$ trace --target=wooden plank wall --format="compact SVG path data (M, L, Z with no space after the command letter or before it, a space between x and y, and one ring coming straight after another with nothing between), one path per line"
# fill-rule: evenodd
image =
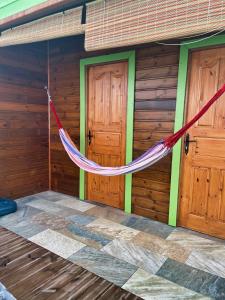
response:
M134 158L141 154L149 147L164 137L173 132L178 63L178 55L179 51L178 47L149 45L136 48L136 69L135 118L134 141ZM93 53L85 53L83 49L83 40L77 37L50 42L50 73L51 91L55 101L57 109L64 125L71 135L74 141L79 145L79 60L85 57L129 50L129 49L108 50L103 52ZM154 219L167 222L168 216L171 161L171 155L154 166L134 175L133 185L132 208L134 213ZM60 144L57 132L55 121L51 119L51 149L52 189L56 191L78 196L79 184L79 171L68 158Z
M79 92L79 61L83 51L83 39L75 37L76 38L69 38L53 41L50 42L50 53L49 57L50 73L50 86L51 94L55 104L57 111L65 129L68 131L72 139L79 145L79 128L80 124L79 109L80 103ZM70 160L61 144L58 134L56 123L52 115L51 116L51 134L50 138L51 144L51 186L52 190L66 194L78 196L79 192L79 169Z
M145 48L136 49L136 82L135 105L134 142L134 156L135 158L141 154L151 146L173 132L175 111L178 64L178 59L179 51L178 47L170 46L163 46L156 45ZM158 163L140 172L134 174L133 178L132 209L134 213L164 222L168 220L169 197L171 166L171 154Z
M2 48L0 50L0 197L5 197L16 198L40 192L48 189L48 113L46 96L43 87L46 83L47 78L46 59L46 46L43 44L37 44L34 46L21 46Z
M51 94L63 125L64 127L69 133L76 145L79 146L80 134L79 136L80 124L80 59L97 55L105 54L107 52L88 53L84 51L84 39L81 35L80 36L72 37L50 41L49 54L49 62L50 86ZM79 194L79 169L72 163L61 144L58 134L56 123L52 115L51 116L51 133L50 137L51 161L51 189L58 192L78 196Z

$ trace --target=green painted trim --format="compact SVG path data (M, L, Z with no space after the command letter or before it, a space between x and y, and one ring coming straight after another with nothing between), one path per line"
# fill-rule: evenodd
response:
M1 0L0 7L0 9L7 6L12 4L13 3L18 1L16 0Z
M86 120L86 69L84 61L81 60L80 63L80 152L85 155L85 140ZM80 199L84 200L85 196L85 188L84 190L85 182L85 174L84 170L80 169L79 188L79 195Z
M180 56L178 72L178 81L177 92L176 109L175 116L174 133L181 128L183 124L184 108L185 101L186 85L187 74L188 60L188 50L185 46L181 46L180 52ZM170 196L169 217L169 225L176 226L177 216L178 197L179 187L180 164L181 152L181 140L179 140L173 149L172 156L171 182Z
M128 91L127 110L126 143L126 164L130 163L132 161L133 155L133 134L134 112L134 98L135 76L135 51L132 51L129 56L128 59ZM132 207L132 174L127 174L125 177L125 212L127 213L131 213Z
M199 42L196 40L189 41L189 43L191 42L191 44L189 44L186 45L185 42L181 43L182 46L187 48L188 49L195 49L203 47L207 47L221 45L225 43L225 35L217 35L219 36L215 36Z
M8 17L13 15L30 8L36 5L46 2L46 0L6 0L0 5L0 20Z
M219 35L221 36L216 36L203 41L196 41L198 40L188 41L192 43L186 45L185 42L181 43L180 52L179 64L178 75L177 96L175 117L174 133L178 130L183 126L184 118L185 101L186 91L186 87L188 67L188 62L189 50L205 47L215 46L225 44L225 35ZM172 226L176 226L177 222L177 216L179 196L180 167L181 159L181 155L182 145L180 139L177 144L174 146L172 156L171 182L170 197L169 215L169 219L168 224Z
M85 65L85 66L89 65L105 63L109 62L125 60L129 60L127 61L130 62L131 57L135 56L135 51L133 50L131 51L123 52L119 53L109 54L100 56L85 58L80 60L80 65Z
M80 149L81 153L85 155L85 145L86 137L85 139L86 125L86 67L90 65L111 62L115 61L128 60L128 88L127 111L126 141L126 163L132 162L133 146L133 133L134 111L134 98L135 76L135 50L125 52L112 54L82 59L80 61ZM133 175L129 174L125 176L125 207L124 209L127 213L131 213L131 205L132 183L132 176ZM85 172L80 169L79 197L83 200L85 199Z

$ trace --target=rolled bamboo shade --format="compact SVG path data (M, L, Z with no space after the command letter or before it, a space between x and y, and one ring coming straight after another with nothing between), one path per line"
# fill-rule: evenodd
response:
M85 33L85 47L87 51L116 47L132 45L175 38L179 38L209 32L220 30L225 28L225 0L101 0L87 4L87 19Z
M82 6L77 8L68 10L62 13L59 13L43 18L31 22L5 31L1 33L0 40L0 47L12 45L29 43L47 40L84 33L84 25L81 24Z

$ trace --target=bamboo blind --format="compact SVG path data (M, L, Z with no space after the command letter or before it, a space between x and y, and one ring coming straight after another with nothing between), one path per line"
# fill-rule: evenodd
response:
M87 22L85 32L85 47L87 51L108 48L131 45L174 38L178 38L188 36L209 32L222 30L225 26L225 0L98 0L87 5Z
M41 41L48 40L61 37L75 35L83 33L84 31L83 25L81 24L82 6L77 8L68 10L62 13L58 13L23 25L7 30L1 33L0 40L0 47L12 45L29 43Z

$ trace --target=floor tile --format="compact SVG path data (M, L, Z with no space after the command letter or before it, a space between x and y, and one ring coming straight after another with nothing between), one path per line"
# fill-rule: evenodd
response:
M67 229L60 229L56 231L70 238L80 242L92 248L99 250L104 246L99 242L93 239L87 238L81 235L76 234Z
M46 191L34 194L34 196L42 197L46 197L54 195L58 195L56 194L60 195L64 195L61 193L56 192L54 191L48 190Z
M56 216L45 213L47 212L43 212L41 213L36 215L32 217L32 223L42 225L50 229L52 229L54 230L66 228L71 222L70 222L59 216L56 217Z
M225 278L225 251L218 251L214 250L211 254L207 254L202 252L196 251L192 251L192 252L185 263L191 266L199 269L219 276Z
M110 207L101 207L97 206L93 208L92 208L87 211L86 210L86 214L97 217L100 218L98 217L104 218L110 220L114 222L120 223L126 219L128 215L121 210Z
M41 210L32 207L21 205L21 203L18 207L18 209L15 213L9 214L5 216L0 217L0 225L2 225L4 227L8 228L8 226L13 226L20 222L27 220L30 220L31 217L41 212Z
M210 299L190 290L173 283L165 279L155 275L150 274L139 268L128 281L123 286L123 288L137 295L144 299L149 300L173 300L177 299L181 300L186 300L197 299L201 300L206 299Z
M6 226L6 228L25 238L30 238L35 235L47 229L45 226L37 224L33 224L30 219L29 221L22 221L18 223L12 225Z
M81 213L80 212L80 211L70 208L66 207L62 207L62 206L55 204L58 206L62 209L57 215L64 218L77 214Z
M73 224L71 224L67 226L67 229L73 234L82 238L85 243L88 241L93 241L99 245L98 249L99 248L101 248L111 242L111 239L107 237L100 233L91 231L91 229L89 229L86 227ZM89 244L90 246L90 243Z
M68 259L72 261L77 264L98 275L114 283L119 286L122 286L131 276L138 268L128 263L113 257L107 254L97 250L89 247L85 247L70 257Z
M68 217L66 217L66 219L74 223L81 225L86 225L92 222L96 219L96 217L87 215L75 214L76 215L72 215Z
M188 233L187 234L195 235L195 236L210 240L211 240L217 243L225 245L225 240L223 239L222 239L208 235L195 231L194 231L190 229L179 227L178 228L177 226L176 231Z
M156 274L157 275L171 281L184 287L192 290L199 293L203 294L203 295L217 299L223 299L225 296L225 279L200 270L192 267L185 264L180 263L173 260L168 259L159 270Z
M112 238L119 238L127 240L130 240L139 233L139 231L122 225L105 219L103 218L99 218L94 221L88 224L86 228L90 228L95 231L98 232L102 233Z
M151 273L156 273L166 260L166 257L163 256L155 252L150 251L138 246L133 243L118 239L114 239L113 241L101 249L101 251L102 251L120 259L126 261Z
M70 208L83 212L84 212L91 208L95 207L95 205L73 198L67 199L68 198L55 202L59 205Z
M158 236L151 234L143 232L141 232L133 238L132 242L133 242L137 245L141 246L145 248L158 253L165 256L175 260L177 260L181 262L185 262L187 259L191 252L189 249L186 249L180 245L177 244L171 241L166 240Z
M40 198L34 195L30 195L32 196L27 196L22 198L16 199L17 205L24 205L35 200L39 200Z
M51 200L39 199L28 203L27 202L27 206L34 207L38 209L48 213L51 214L62 217L65 217L76 214L78 211L75 210L71 208L65 207L62 206L57 204L57 202L52 202Z
M49 200L54 202L65 199L66 198L72 198L72 196L67 195L60 193L52 191L45 191L47 192L43 192L33 195L36 197L40 199L42 199Z
M44 211L49 213L56 214L60 213L63 209L62 207L51 201L50 201L43 199L39 199L28 203L27 205Z
M220 249L225 252L225 246L221 243L215 242L215 241L200 237L201 236L194 235L184 231L183 230L175 229L167 238L168 241L172 241L178 244L187 249L192 250L202 251L205 253L213 253L211 252L215 250L217 251Z
M153 234L163 238L167 238L170 233L173 232L174 228L165 224L155 221L143 217L133 216L134 215L126 217L126 220L121 223L122 224L127 226L144 232Z
M68 258L70 256L74 253L78 251L85 246L85 245L78 241L76 241L50 229L48 229L36 235L29 239L31 241L47 249L60 256L64 258Z

